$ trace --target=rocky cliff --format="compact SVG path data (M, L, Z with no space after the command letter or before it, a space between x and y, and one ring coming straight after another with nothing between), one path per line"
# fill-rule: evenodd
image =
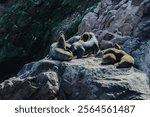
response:
M149 43L150 45L150 1L148 0L101 0L101 1L97 7L93 12L89 12L82 20L81 24L79 26L78 33L80 34L86 31L91 31L95 33L100 42L100 44L101 48L105 48L105 45L107 48L107 41L108 41L121 44L123 49L132 55L133 55L136 61L136 65L142 70L147 73L150 78L150 49Z
M3 81L0 85L0 99L150 99L150 88L149 84L150 72L150 27L150 0L144 0L90 0L78 3L78 1L70 0L46 0L48 1L40 0L35 1L30 0L23 2L23 0L17 0L14 4L9 6L3 14L0 20L0 63L1 71L7 71L5 72L0 72L3 76L9 73L14 73L14 70L21 69L15 76ZM44 59L26 64L22 69L20 66L27 62L42 58L47 54L50 43L49 42L56 40L56 33L63 29L67 38L75 34L82 34L83 32L90 31L94 33L99 41L100 48L103 49L111 46L110 43L119 43L124 51L132 55L135 59L136 68L118 69L111 65L105 66L101 64L101 58L90 57L88 58L74 59L67 62L63 62ZM4 66L10 66L5 69ZM5 79L4 77L1 81Z

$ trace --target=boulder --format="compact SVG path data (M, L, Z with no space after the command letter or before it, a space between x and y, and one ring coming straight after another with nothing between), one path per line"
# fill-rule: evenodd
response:
M124 99L126 100L131 99L150 99L150 93L149 80L146 74L135 68L118 69L111 65L101 65L101 58L89 57L90 58L74 59L68 62L63 62L51 60L47 60L45 59L27 64L24 66L16 76L9 79L0 84L0 99L54 99L77 100L82 99L86 100L109 99L115 99L113 100Z
M62 67L63 71L61 71L61 78L62 80L61 87L63 91L66 95L66 99L95 99L145 99L149 99L150 95L149 80L146 74L134 68L122 69L117 69L112 65L105 66L101 65L101 59L95 58L85 58L87 59L73 60L70 62L62 64L61 69Z
M41 99L39 100L46 99L54 99L56 98L59 91L60 83L59 78L57 74L58 73L54 71L58 68L49 70L52 68L53 63L50 61L40 60L42 61L36 62L35 62L25 65L18 74L17 76L4 81L4 82L0 84L0 99L9 99L13 100L13 99L17 100L22 99L20 100L29 99Z

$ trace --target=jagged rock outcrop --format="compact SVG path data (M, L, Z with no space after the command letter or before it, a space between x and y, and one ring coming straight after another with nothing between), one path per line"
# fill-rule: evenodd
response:
M82 20L81 24L79 26L78 33L80 34L86 31L90 31L94 32L99 40L100 45L102 49L113 45L109 42L115 43L117 42L117 43L121 44L123 49L132 55L135 59L136 65L150 76L150 62L149 64L150 58L150 49L149 45L150 41L150 1L148 0L101 0L101 1L97 7L93 12L89 12Z
M67 38L71 36L77 32L78 26L82 19L85 14L92 10L96 6L99 1L100 0L88 0L84 1L66 0L7 0L10 1L14 1L14 2L6 7L3 13L0 18L0 74L0 78L1 76L0 82L4 79L5 79L3 76L9 75L5 78L9 77L10 74L17 73L21 66L31 61L43 58L47 53L49 48L49 44L51 44L51 42L56 41L57 35L58 32L62 30L65 32ZM8 69L4 66L8 66L9 65Z
M51 60L42 60L35 62L30 63L25 65L21 70L16 77L11 78L0 84L0 99L150 99L150 91L149 82L148 78L146 74L134 68L121 69L117 69L112 65L105 66L101 64L101 58L89 57L91 58L74 59L68 62L62 62Z

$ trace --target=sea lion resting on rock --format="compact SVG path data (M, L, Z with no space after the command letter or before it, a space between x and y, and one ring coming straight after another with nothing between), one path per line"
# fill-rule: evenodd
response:
M60 36L58 42L53 43L50 48L50 55L52 59L63 61L67 61L72 59L73 57L73 53L72 52L67 50L66 48L66 44L65 37L63 33L60 33Z
M72 44L80 40L81 40L81 36L77 36L79 35L75 36L74 36L67 40L66 43Z
M73 55L77 55L77 58L80 58L85 55L94 53L94 54L98 52L99 51L99 47L98 42L94 34L95 33L90 32L86 32L82 35L81 36L81 40L79 40L79 41L72 44L71 49L71 51L75 54Z
M101 52L103 55L102 60L102 64L113 64L118 68L126 68L130 67L134 65L134 58L125 52L126 51L120 50L120 46L117 44L115 44L115 48L109 48L102 51Z
M66 43L66 47L69 51L70 49L72 44L79 41L80 39L81 41L81 36L77 35L78 36L74 36L67 40Z
M116 56L114 54L111 53L103 55L102 59L102 63L100 63L104 65L108 65L112 64L112 65L116 63Z

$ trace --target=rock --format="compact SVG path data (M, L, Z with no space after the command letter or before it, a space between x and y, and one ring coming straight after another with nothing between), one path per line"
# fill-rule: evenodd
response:
M142 12L142 8L141 8L143 3L142 1L136 1L138 2L138 6L136 3L136 5L132 4L135 3L136 0L123 0L119 1L113 0L102 0L92 14L91 12L86 15L85 16L82 21L80 25L79 26L78 32L81 33L87 31L93 31L92 29L97 30L97 31L102 30L107 30L107 31L112 33L116 33L120 35L120 33L124 36L130 36L137 25L140 21L142 17L138 16L137 15L138 12ZM88 18L91 17L89 18L97 17L93 19L97 19L92 22L91 19ZM96 12L97 15L93 14ZM141 10L139 11L140 8Z
M101 46L101 47L105 48L110 47L106 41L107 40L111 41L108 43L118 43L123 47L121 48L125 50L135 58L137 62L136 63L139 68L148 74L149 78L150 76L150 67L148 62L149 58L149 45L148 47L150 36L150 1L148 0L101 0L101 1L97 6L94 11L87 14L85 16L80 24L78 28L78 32L79 34L83 32L88 31L94 32L98 39ZM94 17L95 20L90 20ZM94 14L96 13L97 15Z
M127 23L124 23L118 30L124 35L131 35L132 31L133 28L131 24Z
M149 21L150 17L150 14L147 12L150 11L150 1L146 1L144 2L139 6L141 6L138 12L138 14L142 13L140 14L142 15L138 15L142 17L142 18L141 22L139 22L136 28L133 33L134 36L128 40L124 43L123 47L127 52L132 54L134 57L136 61L136 64L139 68L140 69L147 73L150 78L150 65L149 61L150 55L150 45L149 47L150 41L150 19Z
M150 99L150 93L149 80L146 74L134 68L121 69L117 69L112 65L105 66L101 65L101 58L89 57L90 58L74 59L68 62L62 62L51 60L42 60L30 63L25 65L20 71L17 76L9 79L0 84L0 99L70 99L76 99L74 100L83 99L88 99L92 100L99 99Z
M97 14L95 13L89 12L91 13L89 13L81 20L85 23L83 25L87 26L86 27L80 28L78 29L80 33L78 34L83 34L85 31L86 30L90 31L89 32L93 30L94 28L95 30L95 26L93 22L96 22L97 18ZM80 26L79 25L79 27L80 27ZM83 30L83 28L84 28L84 29ZM80 31L80 29L81 29L81 30Z
M100 38L102 39L100 40L104 40L108 41L112 40L115 36L114 34L107 31L103 31Z
M58 70L53 68L52 69L53 63L51 61L47 61L43 60L42 61L36 62L31 63L24 66L20 72L19 71L18 76L11 78L8 80L7 80L0 84L0 99L21 99L21 100L26 99L55 99L59 91L59 85L60 87L59 78L55 70ZM50 68L52 68L51 71Z
M9 0L0 0L0 4L3 4L7 2Z
M140 69L146 73L147 73L147 74L150 78L150 61L149 63L150 59L150 41L142 42L139 38L135 39L136 38L132 38L130 39L124 43L123 47L125 51L132 54L133 57L134 55L135 63L139 69Z
M6 7L5 7L3 11L4 11L0 18L0 72L1 70L0 75L1 79L0 82L6 79L11 75L14 76L11 74L16 74L22 66L26 63L43 58L44 57L45 57L48 52L49 48L49 46L52 42L57 40L57 36L58 32L63 30L65 32L66 38L68 38L77 32L77 29L78 25L81 21L84 15L90 11L96 6L99 1L99 0L86 1L82 1L79 3L78 1L70 0L14 0L7 0L10 1L15 1L10 4ZM5 70L5 66L9 66L7 65L11 66ZM0 7L4 5L0 4ZM18 66L15 68L13 67Z
M99 45L101 50L104 50L105 49L114 47L114 43L110 41L101 40Z
M143 98L142 94L146 95L143 97L148 96L150 96L149 93L148 77L143 73L139 71L134 68L126 69L117 69L113 67L115 66L104 66L100 65L101 61L100 59L94 58L87 58L89 59L72 60L71 62L63 64L61 67L63 68L62 75L62 84L61 86L67 96L67 99L142 99ZM134 84L138 84L140 86L135 86ZM141 80L145 79L145 81ZM141 84L141 82L143 83L145 84Z
M96 36L99 42L100 48L101 50L109 48L114 47L114 44L117 43L121 45L125 43L124 42L131 38L130 36L122 36L115 33L108 32L107 30L103 30L102 32L98 32L97 31Z
M16 1L14 0L0 0L0 17L2 15L4 11L8 6L9 5L14 4L12 3Z

